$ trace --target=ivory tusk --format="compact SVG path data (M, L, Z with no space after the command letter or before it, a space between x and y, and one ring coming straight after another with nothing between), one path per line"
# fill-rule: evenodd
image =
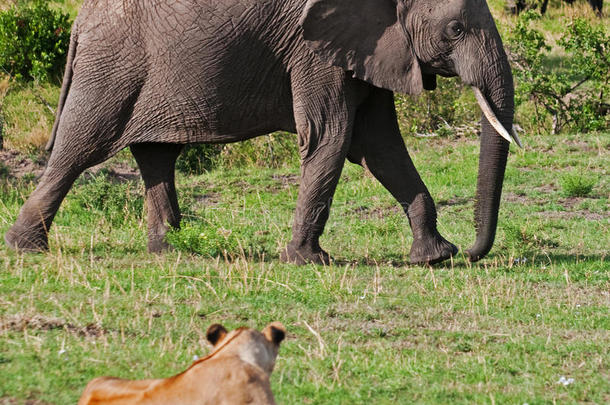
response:
M511 133L509 133L500 122L491 108L491 107L482 93L478 88L473 86L473 90L478 103L484 115L500 136L507 140L510 144L514 140L516 144L520 147L522 147L522 144L515 131L514 127L511 128Z
M521 148L523 148L523 145L519 138L519 137L514 125L513 125L511 129L511 134L510 132L511 137L515 140L516 144Z

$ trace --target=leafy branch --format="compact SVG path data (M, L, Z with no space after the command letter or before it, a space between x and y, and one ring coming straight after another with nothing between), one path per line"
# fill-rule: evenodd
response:
M516 90L516 101L518 105L529 101L533 103L536 111L536 127L541 128L545 116L550 116L552 121L551 133L558 133L567 128L584 132L595 130L602 130L608 127L608 104L604 98L610 91L609 75L610 67L610 39L603 26L596 27L589 24L586 20L577 19L568 24L566 34L556 43L565 53L565 57L557 63L550 56L551 47L547 42L542 33L531 27L533 21L542 17L532 10L520 16L508 42L509 53L517 83Z

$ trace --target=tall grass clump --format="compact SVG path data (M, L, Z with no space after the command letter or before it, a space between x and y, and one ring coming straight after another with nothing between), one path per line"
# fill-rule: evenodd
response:
M562 194L566 197L584 197L590 194L597 182L597 178L582 172L570 172L572 173L567 173L561 176L560 181L560 185L562 190Z
M238 242L235 236L231 230L220 227L216 224L208 222L198 223L183 222L180 230L171 230L166 237L168 242L177 249L209 257L213 257L236 253L238 249Z
M234 143L224 145L216 161L220 165L224 167L246 167L253 166L257 167L276 168L297 165L300 159L296 135L283 132L277 132L264 136L259 137L245 141Z
M177 250L197 254L209 258L222 257L232 259L239 257L256 258L274 256L276 249L276 236L261 230L257 227L250 224L239 223L234 221L226 222L212 216L204 219L200 218L195 222L191 221L182 221L180 229L171 229L166 236L166 241Z
M85 219L91 217L91 213L96 213L106 218L109 223L115 226L122 226L130 218L141 218L144 206L144 193L142 184L128 181L119 182L112 178L110 174L105 171L101 171L93 176L82 176L66 199L66 210L76 217Z

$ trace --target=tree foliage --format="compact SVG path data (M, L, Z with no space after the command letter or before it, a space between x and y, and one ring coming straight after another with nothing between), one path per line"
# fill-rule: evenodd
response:
M565 34L558 40L556 45L560 50L551 56L552 47L541 32L531 27L531 21L541 18L539 14L531 10L520 16L508 42L516 83L516 101L517 105L530 101L534 104L535 114L531 117L540 125L547 116L551 117L553 134L567 128L583 132L607 129L609 121L608 117L609 107L607 100L610 90L610 39L603 26L594 26L583 19L576 19L567 25Z
M50 8L45 0L31 0L27 1L19 1L13 6L4 12L0 12L0 65L3 71L20 80L35 80L39 81L58 80L64 67L69 44L71 27L70 17L66 14Z

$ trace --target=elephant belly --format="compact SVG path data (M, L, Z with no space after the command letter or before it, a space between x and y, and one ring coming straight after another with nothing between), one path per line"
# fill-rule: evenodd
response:
M188 13L181 9L187 3L171 2L166 17L161 16L161 21L170 21L179 14L181 20L175 24L158 23L158 19L148 23L146 50L148 65L147 76L134 110L134 137L172 137L171 142L233 142L281 129L294 131L290 77L281 55L273 48L277 40L263 21L273 13L272 3L235 1L219 2L197 2L196 10Z
M282 105L276 101L282 96L276 98L263 93L245 92L234 92L228 95L214 93L218 89L212 86L203 87L195 94L191 94L187 91L177 91L173 89L164 90L155 85L145 85L135 105L132 117L126 129L126 136L130 139L129 143L140 142L210 143L228 143L247 139L279 130L294 132L295 127L291 103L288 102Z

